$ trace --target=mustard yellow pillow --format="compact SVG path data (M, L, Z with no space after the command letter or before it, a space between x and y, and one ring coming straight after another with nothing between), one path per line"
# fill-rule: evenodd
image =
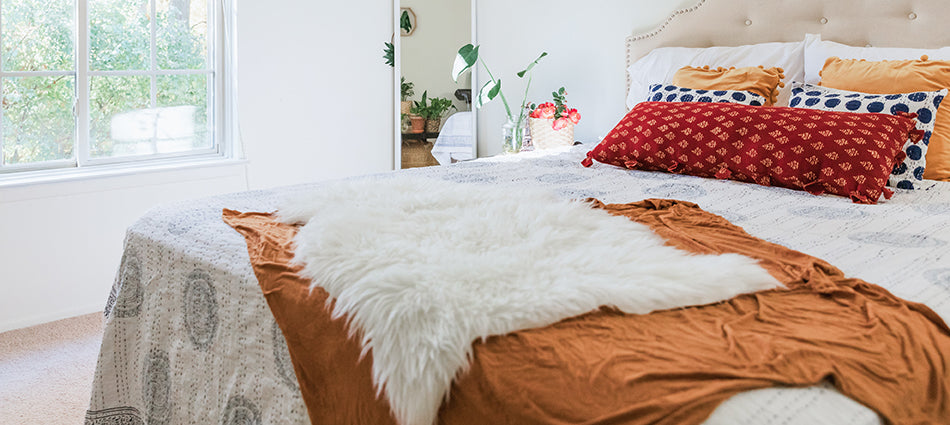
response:
M828 58L820 74L822 78L819 85L831 88L877 94L909 93L938 90L950 87L950 61L931 61L925 55L919 60L871 61L833 57ZM938 108L934 129L925 155L926 163L923 179L950 180L950 103L944 103Z
M784 86L781 80L785 78L783 69L778 67L765 68L761 66L757 67L727 68L694 67L686 66L677 71L672 81L673 85L687 88L703 90L736 90L749 91L765 97L767 101L766 106L773 106L777 101L779 88Z

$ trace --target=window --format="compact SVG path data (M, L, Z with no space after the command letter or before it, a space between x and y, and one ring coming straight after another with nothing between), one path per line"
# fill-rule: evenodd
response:
M224 104L222 16L217 0L0 0L0 88L3 96L0 111L0 173L44 169L148 161L195 156L223 154Z

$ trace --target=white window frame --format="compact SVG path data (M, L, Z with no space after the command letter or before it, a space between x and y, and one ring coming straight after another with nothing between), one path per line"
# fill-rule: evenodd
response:
M208 4L208 47L211 51L210 60L213 65L211 69L191 70L162 70L157 67L157 0L149 0L150 18L150 70L91 71L89 61L89 31L88 0L74 0L74 71L3 71L2 57L0 57L0 94L4 77L74 76L74 147L73 158L24 164L2 164L3 140L0 136L0 183L12 179L20 180L34 176L41 178L60 175L81 174L89 170L120 169L193 162L201 163L210 160L231 158L233 150L231 141L236 132L233 115L236 111L234 103L234 85L232 81L234 41L233 29L235 18L233 5L224 5L229 0L205 0ZM214 83L208 85L208 131L211 135L212 147L173 153L94 158L90 157L91 139L90 135L89 88L90 76L150 76L150 108L157 107L157 78L169 75L208 75ZM2 128L3 111L0 107L0 128Z

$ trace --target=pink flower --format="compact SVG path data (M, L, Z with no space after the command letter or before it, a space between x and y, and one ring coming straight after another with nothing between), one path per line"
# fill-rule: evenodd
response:
M576 124L580 121L581 117L580 113L575 109L570 109L567 114L572 122Z
M538 105L535 110L531 112L529 116L533 118L548 119L554 117L556 112L556 106L552 103L549 102Z
M556 119L553 124L553 130L558 131L567 127L572 124L571 119L568 117L561 117L563 118Z

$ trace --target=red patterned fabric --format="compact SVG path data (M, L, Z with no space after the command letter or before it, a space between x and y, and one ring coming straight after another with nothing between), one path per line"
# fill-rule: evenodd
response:
M632 109L601 143L588 153L582 165L590 167L593 160L626 168L726 179L804 190L816 195L826 193L849 197L856 203L876 203L882 194L889 198L892 192L884 186L894 165L903 160L903 146L909 138L915 143L923 136L916 129L912 114L889 115L823 111L799 108L757 107L736 104L664 102L643 102Z

